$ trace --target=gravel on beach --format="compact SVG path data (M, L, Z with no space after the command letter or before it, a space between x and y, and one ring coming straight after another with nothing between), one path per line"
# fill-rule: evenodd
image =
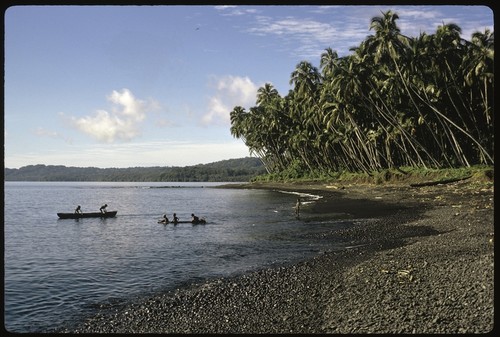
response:
M370 218L349 229L335 230L324 234L322 239L341 238L350 248L340 251L325 252L309 260L292 265L263 269L235 277L222 278L191 285L112 308L104 309L64 332L75 333L358 333L486 333L494 331L494 191L493 182L475 183L464 181L447 184L414 188L406 186L350 186L342 187L318 185L290 186L281 185L252 187L311 191L324 197L303 211L303 217L343 212L355 218Z

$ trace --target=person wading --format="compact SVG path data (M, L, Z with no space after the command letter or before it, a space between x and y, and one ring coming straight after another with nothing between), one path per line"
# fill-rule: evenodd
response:
M297 201L295 207L295 214L297 219L299 219L300 215L300 212L301 202L300 198L297 198Z

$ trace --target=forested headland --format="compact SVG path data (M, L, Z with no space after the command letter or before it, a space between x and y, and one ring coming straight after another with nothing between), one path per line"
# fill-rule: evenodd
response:
M74 167L68 167L60 165L30 165L15 169L4 168L5 181L110 181L159 182L246 182L257 176L265 173L265 169L260 159L252 157L246 158L225 160L207 164L201 164L183 167L142 167L120 168Z
M252 153L260 157L271 179L294 179L307 177L328 176L340 172L356 172L366 174L399 168L441 169L467 167L478 165L493 166L494 128L493 98L494 94L494 31L474 32L469 40L461 38L461 28L452 23L438 26L434 34L422 33L415 38L402 35L396 23L399 18L396 13L389 11L372 19L369 28L372 33L359 46L351 48L351 54L341 57L330 47L326 48L319 61L319 69L306 60L298 63L290 78L291 89L283 98L269 82L258 90L256 105L248 109L236 105L230 114L232 135L244 141Z

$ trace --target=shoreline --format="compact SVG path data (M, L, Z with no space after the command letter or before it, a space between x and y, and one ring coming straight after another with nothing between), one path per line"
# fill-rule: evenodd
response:
M228 188L265 188L318 194L323 196L304 212L304 216L328 217L339 212L347 213L354 218L370 219L348 229L330 231L324 238L342 238L350 248L341 251L325 252L311 259L291 265L264 269L233 277L211 280L147 298L138 303L131 303L111 312L100 312L73 329L63 332L84 333L378 333L485 333L493 330L494 315L493 280L494 260L493 183L475 184L463 181L444 185L416 188L399 185L387 186L349 186L337 188L311 184L268 184L233 186Z

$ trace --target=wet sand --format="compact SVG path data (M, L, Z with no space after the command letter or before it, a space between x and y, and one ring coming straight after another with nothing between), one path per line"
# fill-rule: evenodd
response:
M321 195L321 200L302 208L301 217L305 221L312 218L329 218L339 213L354 219L365 219L352 228L335 230L322 234L322 239L339 238L351 248L341 251L323 253L312 259L292 265L264 269L233 278L223 278L192 285L115 308L103 310L75 327L62 331L77 333L360 333L486 333L494 330L494 223L493 182L462 181L449 184L416 188L403 185L367 186L328 186L316 184L252 184L225 188L260 188L297 191Z

